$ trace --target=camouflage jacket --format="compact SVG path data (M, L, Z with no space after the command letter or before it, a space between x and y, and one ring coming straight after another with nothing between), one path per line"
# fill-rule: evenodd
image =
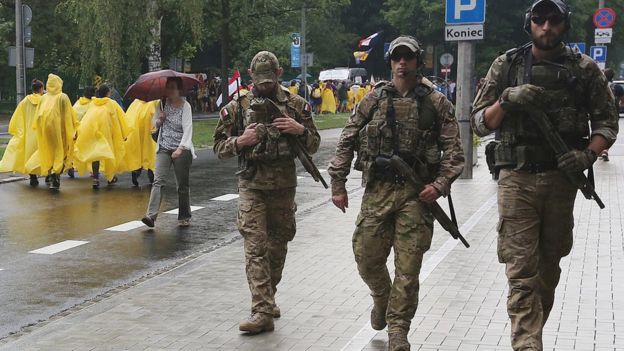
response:
M591 136L600 135L606 139L611 146L615 141L618 131L618 115L613 96L608 87L608 82L595 62L588 55L576 54L572 62L577 73L578 85L581 92L577 95L588 100L582 102L586 108L591 127ZM480 136L485 136L493 132L485 124L484 116L486 109L496 103L504 90L508 87L518 85L510 80L514 76L513 72L523 68L524 59L514 60L510 54L503 54L496 59L491 66L483 84L474 101L471 116L471 124L475 133ZM560 61L563 55L570 55L569 50L563 47L550 61Z
M459 135L459 127L454 114L454 107L443 94L434 90L426 98L431 99L435 113L439 121L439 129L438 144L442 152L442 156L439 166L438 175L433 175L435 179L432 184L442 195L448 196L451 184L462 172L464 165L464 156ZM332 191L334 195L346 193L345 186L355 152L359 152L358 147L358 138L360 133L371 120L372 113L378 104L379 100L379 89L376 88L367 94L355 109L341 134L334 157L330 163L328 171L332 179ZM423 77L420 84L432 87L432 83ZM418 99L415 90L408 93L406 97ZM381 82L377 87L383 84L393 88L392 82Z
M249 106L249 102L254 96L254 91L250 91L239 99L233 100L223 107L220 113L220 119L217 125L214 136L214 151L220 160L239 156L240 152L236 145L236 141L238 133L238 127L241 117L239 111L245 111ZM250 179L239 178L239 187L244 188L266 190L293 187L297 186L296 169L294 159L278 159L271 161L253 161L257 169L255 176ZM302 143L310 154L316 153L320 144L320 136L314 123L309 105L302 97L290 93L287 89L280 86L276 95L273 99L280 107L284 107L286 111L289 111L289 115L303 125L307 130L305 134L299 137Z

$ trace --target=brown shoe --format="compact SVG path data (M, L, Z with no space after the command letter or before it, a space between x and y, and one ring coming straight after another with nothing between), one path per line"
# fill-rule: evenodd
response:
M281 317L281 311L279 307L275 304L274 303L273 308L272 315L274 319L277 319Z
M387 326L386 317L386 313L388 302L388 295L382 296L377 297L373 296L374 305L371 311L371 318L370 316L371 323L371 327L375 330L383 330Z
M408 341L406 332L400 332L398 333L389 333L388 351L410 351L410 345Z
M239 326L239 330L245 332L252 334L256 334L260 333L274 330L274 325L273 316L269 314L263 313L254 313L246 320L240 322Z

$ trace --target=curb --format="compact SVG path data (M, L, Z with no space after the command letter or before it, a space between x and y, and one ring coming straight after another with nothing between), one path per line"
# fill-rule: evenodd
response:
M11 177L4 179L0 180L0 184L10 183L20 181L26 180L29 178L21 176L17 176L15 177Z

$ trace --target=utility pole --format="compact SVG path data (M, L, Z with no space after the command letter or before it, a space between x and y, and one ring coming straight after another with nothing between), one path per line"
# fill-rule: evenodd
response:
M229 48L230 32L229 22L231 17L229 4L229 0L221 0L221 13L222 17L221 40L221 87L222 103L227 104L229 96L229 89L228 84L229 78L228 69L229 59L228 52Z
M15 8L16 40L16 98L18 103L25 98L25 71L24 48L23 23L23 17L22 0L15 0Z
M599 10L600 8L604 8L605 6L605 0L599 0L599 4L598 6Z
M304 98L308 101L307 80L307 69L308 61L307 63L306 40L306 7L305 2L302 8L301 27L301 69L302 81L304 85Z
M458 41L458 55L457 92L457 113L460 129L461 140L465 158L465 166L461 176L462 179L472 179L473 173L473 134L470 122L470 117L472 101L474 94L473 76L475 75L475 66L476 60L475 45L475 41Z

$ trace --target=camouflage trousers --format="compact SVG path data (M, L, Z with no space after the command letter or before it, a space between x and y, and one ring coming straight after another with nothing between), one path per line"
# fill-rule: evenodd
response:
M295 222L296 205L294 201L295 193L295 187L282 189L268 190L261 190L241 188L239 194L238 228L244 239L244 246L246 262L246 274L252 297L252 313L272 313L277 287L281 279L287 252L288 244L294 237L296 229Z
M418 199L418 193L408 184L403 185L377 181L368 182L363 198L361 210L356 223L356 229L353 236L353 249L360 276L369 287L373 298L389 299L386 317L389 332L408 331L418 305L419 275L424 253L430 248L433 229L433 217ZM394 262L395 268L394 281L391 280L386 264L391 249L394 249Z
M500 219L498 226L498 257L500 262L505 264L509 287L507 306L508 314L511 320L512 346L514 350L542 350L542 330L548 318L554 302L555 289L559 281L561 270L559 266L561 258L569 254L572 248L574 219L573 210L577 189L558 171L536 173L508 170L501 170L498 186L498 202Z

